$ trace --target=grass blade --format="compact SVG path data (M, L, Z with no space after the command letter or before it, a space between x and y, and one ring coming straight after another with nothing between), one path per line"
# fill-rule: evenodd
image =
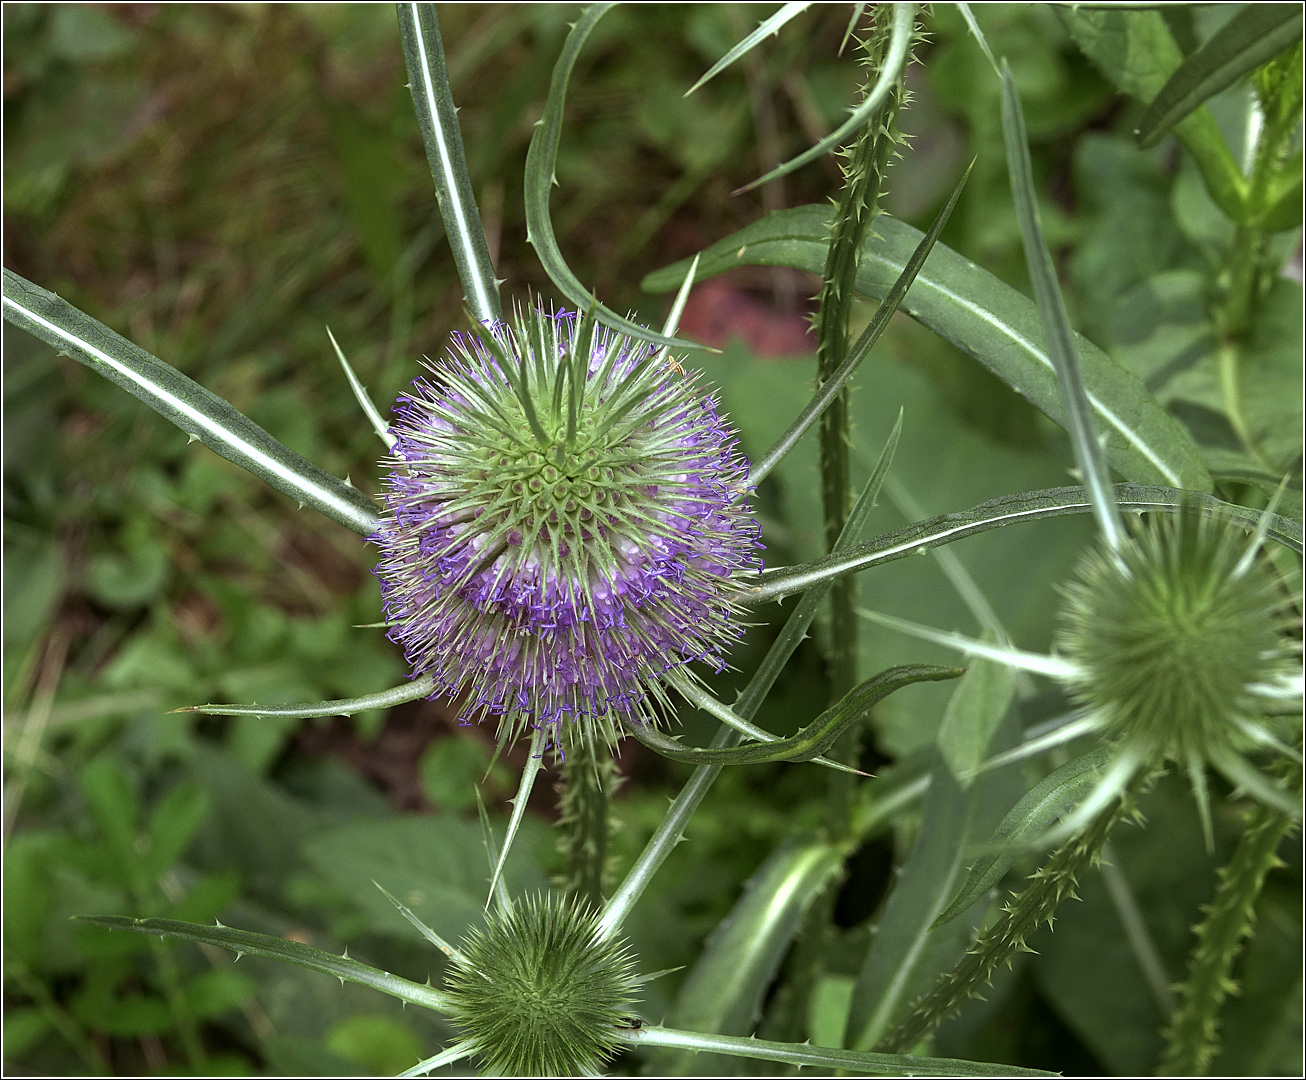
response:
M220 947L236 953L283 961L379 990L403 1001L443 1012L448 1006L446 996L433 988L388 973L344 956L340 956L288 939L232 929L219 924L211 927L165 919L136 919L118 916L78 916L80 921L104 927L163 937L170 937Z
M872 118L899 79L909 59L916 5L909 3L893 3L894 25L883 68L870 93L855 107L847 120L838 128L812 147L757 179L737 190L734 194L741 194L786 175L819 158L844 143Z
M1095 425L1058 279L1043 234L1034 187L1023 111L1015 83L1005 59L1002 64L1002 125L1012 192L1026 257L1049 355L1055 365L1072 448L1101 533L1111 551L1119 550L1124 540L1123 528Z
M397 8L402 45L413 102L435 185L444 226L469 308L479 322L498 322L502 317L498 287L468 171L456 109L453 103L435 6L430 3L400 3Z
M1150 104L1139 123L1135 136L1143 149L1155 146L1176 125L1211 98L1300 39L1303 33L1302 8L1295 4L1249 4L1236 14L1205 43L1183 61Z
M767 37L777 34L782 27L798 15L805 11L812 4L804 2L791 2L785 4L733 47L712 66L683 96L687 97L726 68L745 55Z
M524 182L525 209L528 242L534 247L543 267L555 285L578 310L588 310L592 296L567 265L558 245L550 217L549 200L552 185L556 182L555 170L566 93L571 74L580 51L596 23L615 4L605 2L590 5L571 29L554 69L543 115L536 125L527 154ZM605 325L638 339L665 346L684 349L705 348L689 341L660 334L623 317L601 304L595 304L595 316Z
M378 506L351 485L331 475L288 448L218 396L60 298L5 268L3 305L5 319L115 383L219 455L249 471L275 489L366 537L377 531Z

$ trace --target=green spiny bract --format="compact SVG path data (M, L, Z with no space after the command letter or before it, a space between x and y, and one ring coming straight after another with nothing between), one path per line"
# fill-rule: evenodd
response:
M451 1014L463 1037L492 1073L509 1076L567 1076L592 1074L620 1048L627 1015L640 981L625 942L600 936L596 915L589 909L552 895L524 899L490 915L485 928L471 931L445 982Z
M1224 521L1208 519L1189 506L1176 515L1160 515L1149 525L1135 530L1118 555L1090 552L1070 588L1058 646L1078 671L1069 681L1070 693L1099 716L1105 733L1139 760L1157 764L1169 758L1188 765L1219 760L1247 748L1254 738L1255 722L1290 691L1300 669L1286 630L1290 624L1285 595L1264 560L1252 558L1245 534Z

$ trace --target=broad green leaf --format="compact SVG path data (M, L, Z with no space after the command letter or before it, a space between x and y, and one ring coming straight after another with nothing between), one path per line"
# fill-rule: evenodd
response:
M427 1008L442 1011L447 1008L445 996L431 987L407 980L361 963L346 956L340 956L288 939L237 930L219 925L209 927L163 919L136 919L118 916L81 916L82 921L107 928L180 939L227 949L239 955L257 956L286 962L374 988L401 1000Z
M492 323L503 318L498 288L470 178L456 109L453 103L435 4L431 3L399 3L397 7L401 39L412 98L437 193L440 211L467 302L475 320Z
M605 2L590 5L571 29L554 69L543 115L536 125L527 154L524 183L527 236L549 277L568 300L583 312L593 307L597 319L605 325L636 338L672 348L703 348L692 342L660 334L627 319L596 301L567 265L556 240L549 211L549 199L552 185L556 183L555 169L566 93L571 74L582 47L597 22L615 4ZM672 288L678 287L685 278L684 270Z
M978 361L1063 427L1066 423L1057 385L1056 369L1043 343L1038 309L1031 300L944 245L936 244L902 302L901 309ZM1081 335L1073 336L1091 406L1107 440L1106 453L1109 463L1129 480L1205 490L1212 484L1190 435L1156 403L1141 381ZM702 251L696 279L702 280L742 265L784 265L819 273L825 264L830 208L814 204L774 213ZM876 236L867 239L858 270L857 289L873 298L887 295L923 237L919 231L883 213L875 221ZM679 286L687 270L688 259L647 275L642 284L649 291L668 291Z
M1001 1064L953 1059L870 1053L756 1039L683 1031L652 1025L646 1025L626 1035L626 1041L634 1047L647 1046L674 1047L831 1070L841 1070L887 1076L948 1077L991 1077L1055 1076L1059 1074Z
M681 988L670 1017L670 1024L696 1031L739 1035L751 1032L760 1013L762 1001L813 900L839 876L845 852L832 844L807 842L796 846L787 844L774 853L746 882L743 895L714 931ZM710 1063L680 1054L658 1061L658 1068L674 1074L710 1069Z
M940 752L953 776L964 790L969 787L980 766L988 756L988 747L1007 713L1014 694L1014 678L1011 669L1003 664L976 658L970 662L965 674L952 693L937 737Z
M135 791L122 767L111 757L102 754L91 762L83 769L79 778L79 784L91 814L116 858L121 861L121 871L130 874L139 858L136 846L136 831L139 815L139 802Z
M963 923L947 928L937 928L936 917L948 902L965 867L966 852L976 839L986 834L1020 792L1014 770L997 770L978 776L964 788L954 773L957 758L981 760L995 749L1005 749L1015 735L1015 718L1009 708L1012 692L1010 680L992 679L981 664L974 666L954 689L948 707L949 719L940 727L917 839L877 919L876 928L858 974L849 1011L847 1041L855 1049L866 1050L875 1046L911 1003L957 962L967 946L972 926ZM962 737L966 723L974 728L973 738Z
M1065 8L1059 13L1079 47L1118 89L1146 105L1153 101L1184 60L1161 13L1156 10L1087 10L1083 8ZM1175 125L1174 132L1199 166L1206 187L1223 212L1234 221L1243 222L1247 215L1247 182L1230 151L1209 108L1201 105Z
M1123 543L1123 530L1108 473L1102 455L1059 282L1044 237L1038 210L1022 106L1010 69L1004 60L1001 65L1002 87L1002 122L1011 188L1026 257L1042 325L1045 348L1056 369L1061 401L1071 444L1101 535L1113 551Z
M883 65L875 84L863 100L854 108L846 121L814 146L741 188L736 194L748 191L782 177L819 158L846 142L863 126L872 120L894 86L901 78L909 59L917 5L909 3L893 3L893 26Z
M1183 61L1150 104L1139 123L1136 135L1140 146L1146 148L1156 145L1170 129L1209 99L1261 65L1303 36L1302 10L1296 4L1254 3L1246 5L1197 50Z
M183 854L208 812L209 804L204 792L194 783L183 783L172 788L154 805L148 826L150 845L144 859L146 872L150 878L156 878L170 868Z
M222 399L47 290L34 285L6 268L4 272L4 318L122 387L216 453L246 469L286 495L367 537L376 531L379 508L362 493L293 452Z
M765 573L760 584L746 591L743 598L752 603L778 599L844 574L924 552L936 546L1021 521L1088 512L1091 508L1082 487L1064 487L1003 497L962 512L933 518L859 544L845 553L835 553L799 566L776 569ZM1224 516L1252 532L1260 518L1259 512L1197 493L1144 485L1122 484L1114 486L1118 504L1123 511L1175 511L1186 501L1209 515ZM1272 516L1268 536L1301 554L1303 550L1303 525L1276 514Z
M938 918L936 924L945 923L960 914L1000 881L1015 860L1028 850L1024 845L1045 833L1058 818L1087 794L1099 778L1100 771L1110 757L1110 747L1101 747L1076 758L1057 769L1022 797L997 827L987 846L991 848L973 862L967 879Z
M318 702L263 706L255 705L222 705L212 704L184 707L172 711L179 713L198 713L209 715L249 716L306 719L330 716L349 716L374 708L384 708L428 697L434 692L434 681L428 676L421 676L401 686L359 697Z
M798 15L805 11L812 4L804 2L791 2L784 4L772 15L760 23L758 27L734 46L723 56L686 92L685 97L689 95L757 46L767 37L777 34L781 28Z

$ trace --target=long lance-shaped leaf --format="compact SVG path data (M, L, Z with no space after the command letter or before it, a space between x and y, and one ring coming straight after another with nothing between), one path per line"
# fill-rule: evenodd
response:
M524 194L527 235L549 277L568 300L584 311L591 305L591 294L569 268L558 245L549 213L549 199L552 186L556 183L555 169L568 82L580 51L597 21L615 4L606 2L589 6L570 31L553 72L543 115L537 123L528 149L524 181ZM705 347L688 341L658 333L622 317L602 304L595 304L595 316L603 324L635 338L674 348L700 349ZM684 278L683 270L677 284Z
M5 319L114 382L219 455L248 470L274 488L366 537L376 532L379 507L361 492L295 453L218 396L57 296L5 268L3 306Z
M845 730L865 719L874 705L898 689L921 681L939 681L960 677L964 669L927 665L905 665L891 668L865 681L795 735L777 741L724 748L691 748L644 725L628 724L628 729L636 739L661 755L674 760L698 764L742 765L786 761L809 761L825 753Z
M652 1046L704 1051L828 1070L842 1070L888 1076L942 1077L1055 1077L1059 1074L995 1063L854 1051L749 1038L697 1033L652 1025L646 1025L623 1035L624 1040L635 1047Z
M1055 367L1072 448L1101 533L1110 551L1119 551L1124 539L1123 527L1093 421L1092 410L1079 367L1078 356L1058 279L1044 237L1035 195L1025 122L1019 94L1005 58L1002 62L1002 122L1012 194L1048 352Z
M431 987L410 981L344 956L338 956L298 942L268 935L237 930L219 924L212 927L164 919L136 919L118 916L79 916L82 921L105 927L164 937L172 937L226 949L241 955L257 956L286 962L379 990L403 1001L434 1010L448 1011L448 997Z
M750 489L762 481L834 401L882 335L936 242L953 210L973 167L973 160L953 191L949 199L913 252L905 267L881 302L870 322L839 366L819 388L813 398L786 432L752 467L747 482Z
M318 702L263 706L255 705L219 705L211 704L183 707L171 711L178 713L197 713L207 715L276 717L290 719L306 719L330 716L350 716L373 708L385 708L430 696L435 691L434 680L429 676L422 676L403 685L375 693L354 698L330 700Z
M998 883L1017 858L1028 850L1028 844L1045 833L1065 811L1080 801L1095 786L1100 771L1110 759L1111 747L1102 746L1076 758L1054 771L1022 797L997 827L985 851L972 864L966 880L933 925L946 923L963 912Z
M845 142L873 117L900 78L909 59L916 5L911 3L893 3L893 27L883 66L876 82L867 96L852 111L848 119L838 128L808 150L737 190L735 194L746 192L788 174L831 151Z
M941 243L935 245L901 304L902 310L974 358L1061 426L1066 425L1054 365L1044 344L1038 309L1030 299ZM1073 336L1091 405L1107 437L1107 461L1128 480L1210 491L1212 482L1189 432L1157 403L1141 381L1083 336ZM701 252L697 281L743 265L780 265L821 273L829 243L830 207L811 205L773 213ZM883 213L863 247L858 265L857 290L876 299L886 296L922 239L921 232ZM648 275L641 285L649 291L669 291L681 285L689 260L683 260Z
M452 96L435 6L431 3L398 3L396 7L412 99L435 184L440 211L467 302L475 318L482 322L498 322L502 317L498 287L468 171L462 137Z
M1140 146L1146 149L1154 146L1177 124L1211 98L1300 39L1303 33L1303 16L1300 4L1247 4L1177 68L1148 107L1135 132Z
M683 96L688 96L746 54L768 37L777 34L783 26L810 7L811 3L801 2L791 2L785 4L721 57Z
M682 837L690 819L722 768L718 763L698 766L667 812L626 877L603 910L600 920L601 932L609 936L619 928L658 869ZM829 592L828 586L819 586L808 591L799 602L743 691L735 711L747 720L754 715L788 661L803 640ZM850 546L861 534L891 464L901 430L901 411L872 473L851 511L835 547L836 553ZM713 748L729 747L738 742L739 736L734 730L723 727L714 741Z
M674 1027L733 1036L752 1032L765 994L814 900L840 875L847 852L842 845L810 840L801 843L785 842L748 878L741 897L711 936L682 985L668 1019ZM664 1053L651 1063L655 1071L667 1075L716 1072L709 1060L693 1061L688 1050L675 1054Z
M799 566L774 569L764 574L759 584L741 593L741 602L754 603L779 599L843 575L927 551L936 546L1020 522L1091 511L1090 503L1082 487L1069 486L1011 495L988 501L966 511L928 519ZM1259 512L1224 502L1207 495L1158 486L1121 484L1114 486L1117 503L1122 510L1177 512L1187 502L1202 512L1215 517L1227 516L1231 521L1252 531L1262 516ZM1300 554L1304 551L1302 524L1275 514L1267 535Z

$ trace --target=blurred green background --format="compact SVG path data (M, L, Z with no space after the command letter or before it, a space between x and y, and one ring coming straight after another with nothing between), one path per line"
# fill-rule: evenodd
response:
M477 917L486 875L473 789L491 763L491 732L457 726L447 704L419 702L380 714L299 723L185 718L167 710L204 701L304 701L369 693L403 680L402 655L368 624L381 618L368 545L262 486L79 365L4 327L5 1064L16 1073L385 1074L406 1068L450 1036L440 1019L301 970L111 934L68 921L77 912L221 921L338 948L416 980L439 976L440 962L370 883L374 878L450 937ZM4 5L4 261L218 392L296 451L374 493L381 447L353 401L325 335L328 324L382 411L464 318L387 5ZM619 7L595 31L570 90L552 213L571 267L610 306L660 321L668 301L639 294L639 278L780 207L822 201L840 184L833 158L740 198L729 193L836 126L860 82L853 55L836 55L851 7L824 4L687 100L683 91L773 6L744 4ZM1118 355L1194 348L1205 317L1194 297L1222 224L1180 158L1134 151L1121 100L1077 51L1050 7L984 4L979 14L994 50L1009 57L1025 102L1048 234L1066 271L1077 325ZM927 514L959 509L996 494L1063 482L1070 459L1061 432L957 351L900 318L855 397L858 469L867 470L901 404L907 424L894 476ZM1089 1073L1146 1071L1158 1045L1156 1006L1128 989L1130 960L1096 881L1032 961L940 1033L938 1050ZM526 147L574 7L450 4L439 11L470 167L506 300L555 296L526 241L520 191ZM911 150L892 172L887 210L926 224L973 155L979 162L943 241L1023 289L1025 271L1001 153L997 84L955 12L940 5L909 77ZM791 829L821 819L824 778L799 765L727 770L630 928L645 972L690 963L751 872ZM703 362L754 454L800 408L812 374L805 328L816 278L753 268L700 289L683 327L726 352ZM1299 950L1299 864L1273 874L1227 1038L1239 1071L1271 1072L1292 1064L1301 972L1275 960ZM1190 926L1215 877L1183 790L1162 785L1120 850L1177 978ZM1085 522L1064 521L972 540L957 550L1023 647L1046 648L1061 581L1089 533ZM759 495L771 565L814 554L818 533L813 446L803 446ZM973 620L930 559L867 578L863 600L926 623L973 631ZM626 746L613 862L630 862L686 770ZM839 901L839 920L856 948L916 825L909 814L859 855ZM947 689L906 693L878 718L876 764L910 760L931 743ZM551 784L538 785L509 881L515 889L541 887L554 870ZM760 720L777 732L794 730L825 691L818 652L805 645ZM935 658L930 649L869 629L863 643L867 666ZM1199 369L1174 399L1225 438ZM519 747L484 778L485 794L501 811L523 758ZM1162 342L1143 300L1158 279L1171 286ZM659 1017L682 975L651 983L644 1015ZM1268 359L1264 409L1281 408L1283 358ZM754 626L735 663L747 673L773 629ZM1177 34L1207 32L1185 8L1172 15ZM887 503L872 527L894 528L903 516Z

